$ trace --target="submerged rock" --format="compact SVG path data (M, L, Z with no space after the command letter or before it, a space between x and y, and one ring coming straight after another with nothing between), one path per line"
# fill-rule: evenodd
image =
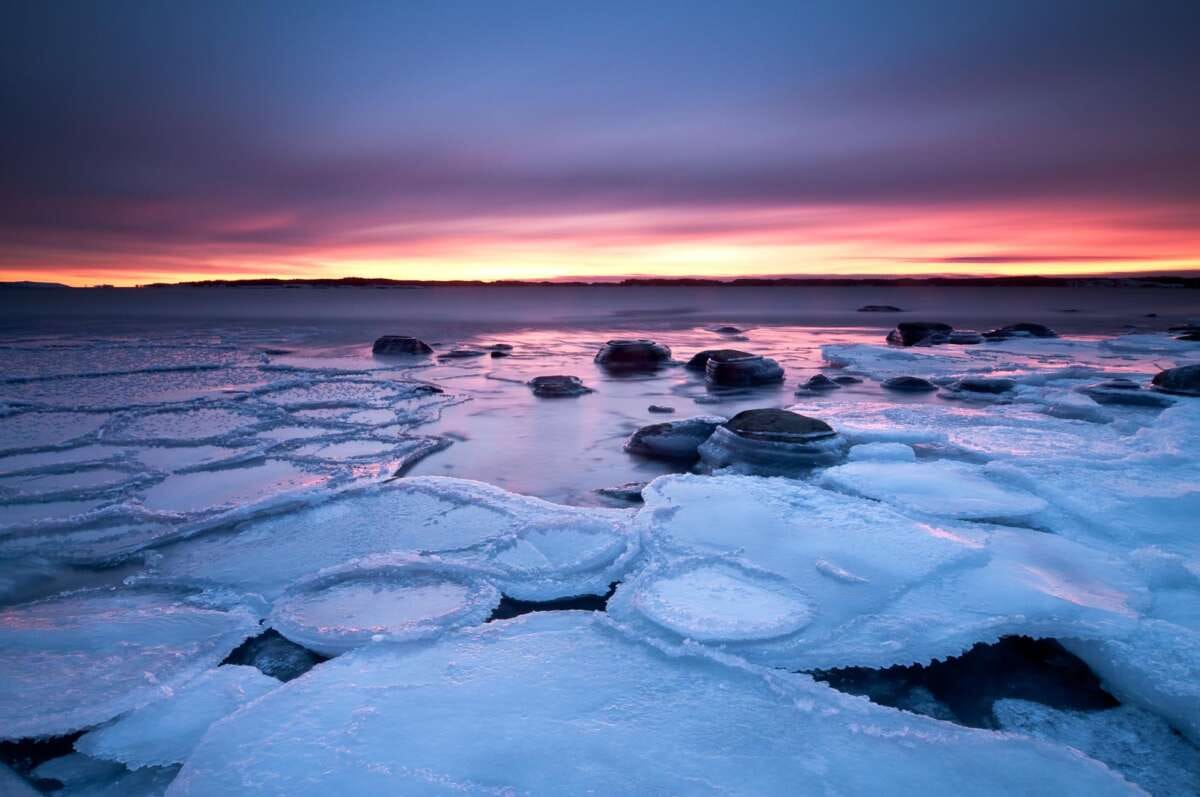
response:
M984 338L995 340L1003 340L1014 337L1054 338L1058 337L1057 333L1046 325L1028 322L1020 322L981 333Z
M508 352L512 351L514 347L511 344L499 343L488 345L487 349L494 352L498 351L503 352Z
M904 392L929 392L936 391L937 387L926 379L912 376L898 376L886 380L881 383L882 387L889 390Z
M1175 401L1159 393L1143 390L1139 384L1126 378L1116 378L1079 388L1079 392L1086 395L1099 404L1160 407L1171 406Z
M596 493L606 497L631 503L643 503L642 491L649 482L629 482L624 484L596 489Z
M276 631L271 629L261 634L247 640L227 657L223 664L244 665L253 666L264 674L285 682L295 679L326 659L325 658L285 638Z
M708 358L705 367L706 381L711 384L732 387L740 387L774 383L783 380L784 369L773 359L734 350L724 350L712 353Z
M675 412L675 408L670 406L651 404L648 408L649 413L662 414L672 414Z
M859 307L857 312L903 312L902 309L893 305L881 305L870 304Z
M712 329L713 332L724 335L735 335L740 334L745 331L738 327L731 325L722 325Z
M492 350L489 355L493 358L502 358L510 356L511 352L504 350Z
M1156 389L1165 392L1191 396L1200 396L1200 364L1192 364L1164 370L1159 373L1153 378L1152 383Z
M891 345L905 346L930 345L946 342L953 329L949 324L938 322L928 322L914 321L900 323L887 335L887 342Z
M842 460L849 446L844 438L823 421L781 409L755 409L741 412L714 430L711 436L698 449L701 459L712 468L739 466L753 471L778 472L830 464Z
M373 354L395 356L425 356L433 353L432 348L422 341L414 337L403 335L386 335L377 339L374 343L372 349Z
M833 381L841 385L846 385L859 384L864 381L860 378L849 375L841 375L833 377Z
M803 384L801 388L811 391L827 391L840 389L842 385L823 374L817 374L812 377Z
M654 424L640 428L629 437L624 446L625 450L632 454L661 459L688 461L693 461L698 457L697 448L706 441L719 425L727 421L722 416L696 416L691 418Z
M569 397L577 396L593 392L591 388L586 387L580 378L570 375L548 375L535 377L527 383L531 388L535 396L550 398Z
M486 352L478 349L454 349L440 355L439 358L443 360L450 359L464 359L484 356Z
M664 365L671 359L671 352L669 347L647 339L618 339L608 341L595 356L594 362L611 370L642 370L655 369Z
M971 377L958 380L953 388L960 391L990 394L999 394L1011 391L1015 388L1017 383L1013 379L999 378Z

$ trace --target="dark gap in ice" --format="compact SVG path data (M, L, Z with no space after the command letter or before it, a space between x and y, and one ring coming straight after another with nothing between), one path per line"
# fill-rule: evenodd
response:
M1060 709L1086 711L1117 707L1119 702L1103 689L1098 678L1084 662L1051 639L1034 639L1022 636L1007 636L992 644L979 643L962 655L924 665L896 666L884 669L855 667L810 671L812 676L840 691L865 697L878 704L922 714L972 727L998 729L992 708L995 701L1004 698L1025 699Z
M58 781L35 781L30 778L31 771L45 762L74 752L74 743L85 731L81 731L61 736L38 738L30 738L11 741L0 742L0 762L7 765L43 790Z
M222 664L246 665L255 667L265 674L285 682L295 679L329 658L289 641L272 628L263 633L247 640L229 654Z
M515 599L508 596L503 596L500 603L486 622L509 619L532 612L577 610L605 612L607 608L607 602L615 592L619 582L612 582L609 587L608 592L602 596L594 595L584 595L545 601L528 601Z

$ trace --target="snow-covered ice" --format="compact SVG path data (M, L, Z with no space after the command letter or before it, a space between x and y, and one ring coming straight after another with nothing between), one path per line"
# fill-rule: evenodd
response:
M623 635L600 616L578 613L539 614L462 632L429 644L410 646L376 645L342 656L271 693L211 728L168 791L174 797L227 794L247 790L266 796L335 791L351 794L412 792L514 794L644 793L775 794L803 790L864 794L878 791L880 772L886 772L888 793L1060 794L1079 790L1093 795L1136 794L1131 786L1101 765L1064 748L1017 737L972 730L884 708L836 692L806 677L720 660L699 649L672 654Z

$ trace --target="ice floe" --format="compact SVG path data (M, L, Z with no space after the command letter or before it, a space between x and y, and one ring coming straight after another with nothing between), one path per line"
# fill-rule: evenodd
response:
M258 631L257 611L239 604L224 605L203 594L149 586L144 587L84 590L36 602L0 609L0 739L57 735L92 726L170 694L175 688L217 664L242 641Z
M816 684L808 677L719 660L699 650L669 653L625 636L596 614L570 612L540 614L460 632L432 643L409 646L376 645L345 655L278 689L212 727L169 788L172 797L227 794L248 789L263 795L337 790L349 794L398 792L520 794L641 793L772 794L802 788L817 792L870 793L878 789L880 772L886 772L889 793L1059 794L1075 790L1097 795L1137 793L1121 777L1070 750L1024 738L968 729L880 707Z

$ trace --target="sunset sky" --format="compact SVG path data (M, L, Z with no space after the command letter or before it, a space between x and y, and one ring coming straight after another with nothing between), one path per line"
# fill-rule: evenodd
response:
M9 0L0 13L0 279L124 284L209 278L371 276L428 279L482 279L628 275L917 274L1174 272L1200 268L1200 2L1087 0L688 2L323 2L24 2Z

